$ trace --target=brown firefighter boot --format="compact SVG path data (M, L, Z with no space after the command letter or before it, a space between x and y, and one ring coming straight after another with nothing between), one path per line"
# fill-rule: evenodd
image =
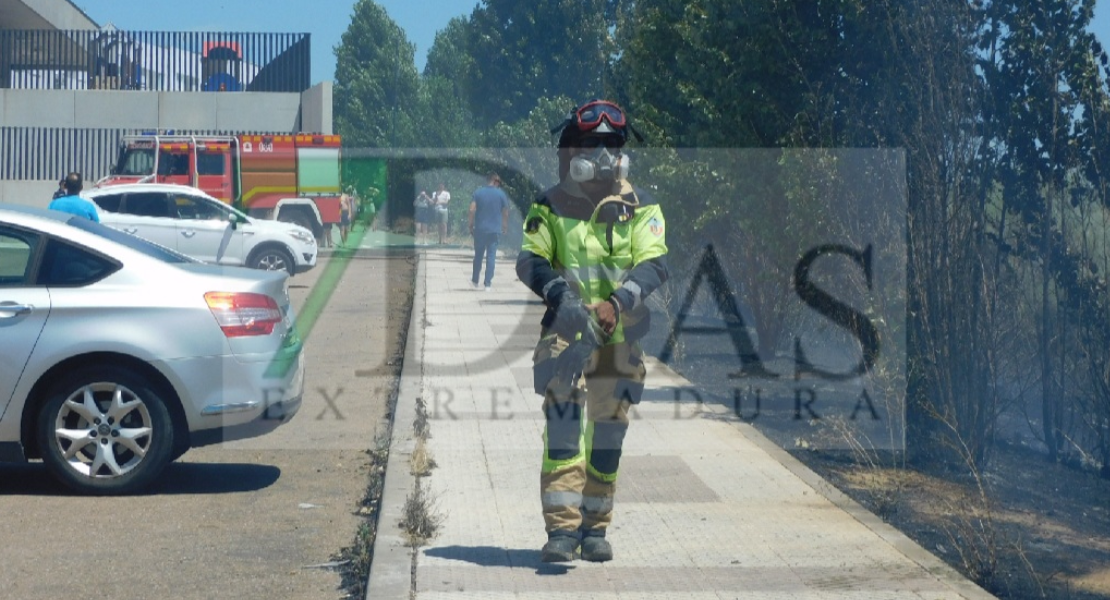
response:
M583 531L583 536L581 544L581 555L582 559L593 562L604 562L612 560L613 556L612 548L610 544L605 538L605 529L589 529Z
M541 551L541 560L546 563L557 562L569 562L575 559L577 550L579 545L578 531L556 530L548 533L548 540L544 545Z

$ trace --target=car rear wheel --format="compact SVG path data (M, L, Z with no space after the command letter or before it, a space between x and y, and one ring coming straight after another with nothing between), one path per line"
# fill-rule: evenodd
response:
M173 447L173 423L164 400L144 376L130 369L121 367L84 367L66 376L49 390L46 401L38 415L38 444L44 463L59 480L77 491L94 494L123 494L135 491L147 485L156 478L170 461Z
M265 270L285 270L292 276L295 272L295 264L292 255L288 252L282 249L274 247L266 247L254 253L249 262L249 266L253 268Z

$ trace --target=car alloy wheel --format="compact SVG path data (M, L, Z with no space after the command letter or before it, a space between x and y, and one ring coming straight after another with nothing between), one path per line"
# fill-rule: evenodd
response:
M146 485L168 464L173 441L172 422L163 400L155 393L144 377L126 368L83 368L53 387L39 415L39 442L43 460L55 475L68 485L82 492L101 494L128 493Z
M268 248L257 253L250 265L254 268L274 271L279 270L286 270L291 276L294 272L293 258L286 252L280 249Z

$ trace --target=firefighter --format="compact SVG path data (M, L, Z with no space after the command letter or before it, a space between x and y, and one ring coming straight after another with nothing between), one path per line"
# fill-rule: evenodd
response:
M575 108L552 133L558 133L559 182L533 203L525 220L523 244L516 266L518 276L547 306L533 360L536 393L542 394L546 425L541 473L541 504L548 538L542 549L543 562L574 561L580 546L582 559L597 562L612 560L613 552L604 534L612 519L614 493L630 405L640 402L646 374L638 341L646 332L649 322L645 299L667 279L664 216L652 197L627 181L630 159L622 150L631 134L642 140L618 104L594 99Z

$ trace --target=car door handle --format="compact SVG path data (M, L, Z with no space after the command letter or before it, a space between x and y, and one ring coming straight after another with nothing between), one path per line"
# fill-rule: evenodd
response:
M131 228L125 227L121 229L126 233L134 235L137 233L138 229L136 228Z
M191 238L195 236L196 232L191 230L187 231L183 231L181 232L183 236L187 238Z
M0 302L0 318L14 318L14 317L29 313L33 310L33 306L16 304L11 302Z

